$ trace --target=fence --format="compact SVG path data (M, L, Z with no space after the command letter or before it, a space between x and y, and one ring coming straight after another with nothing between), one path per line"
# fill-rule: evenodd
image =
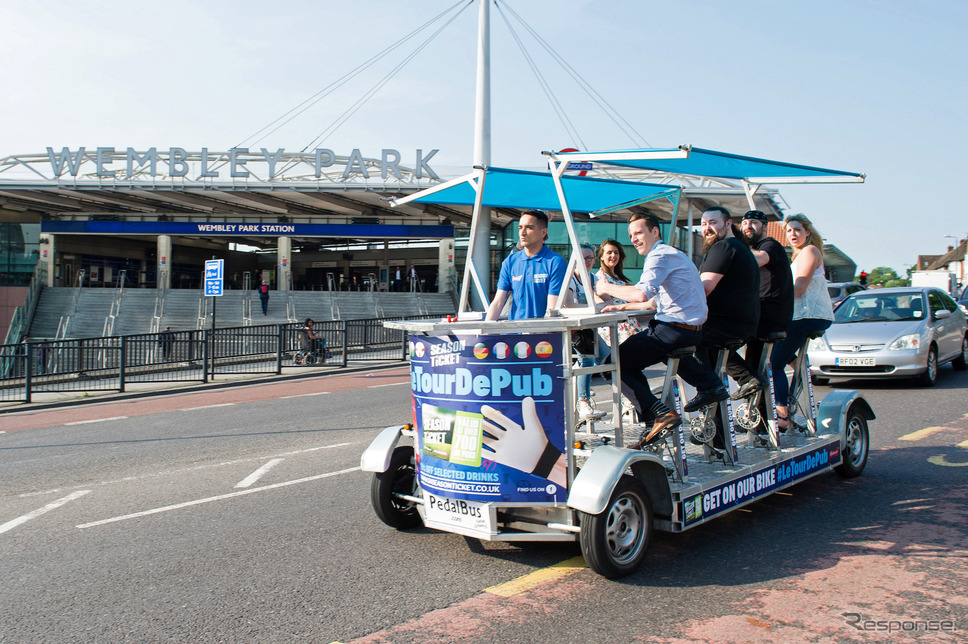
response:
M208 382L220 375L263 374L281 374L283 367L301 367L293 359L299 349L300 323L281 324L153 333L121 336L32 342L0 346L0 402L31 402L33 394L44 392L125 391L126 385L133 383L197 381ZM405 331L384 328L383 319L319 321L313 331L324 339L318 343L321 355L317 363L336 368L348 366L349 362L408 360Z

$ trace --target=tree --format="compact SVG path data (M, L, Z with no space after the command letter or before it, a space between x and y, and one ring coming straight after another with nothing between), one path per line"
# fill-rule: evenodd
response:
M877 267L870 271L868 276L867 281L869 287L889 287L910 286L910 280L902 278L897 274L895 270L889 267Z

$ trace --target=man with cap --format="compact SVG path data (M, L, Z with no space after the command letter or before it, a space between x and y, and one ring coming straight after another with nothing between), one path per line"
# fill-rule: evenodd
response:
M748 397L761 388L763 384L756 373L764 344L761 339L772 333L785 331L791 322L793 314L794 292L790 261L782 245L775 239L766 234L767 216L760 210L750 210L745 214L741 224L742 235L750 246L760 272L760 313L756 336L746 344L745 360L734 351L730 353L727 365L728 373L740 387L732 397L737 400Z

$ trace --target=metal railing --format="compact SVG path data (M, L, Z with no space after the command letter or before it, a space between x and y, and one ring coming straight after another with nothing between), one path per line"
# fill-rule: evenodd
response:
M85 276L85 270L81 269L77 273L67 314L60 318L55 336L59 340L65 338L69 330L71 321L76 314Z
M0 402L31 402L37 393L63 392L124 391L133 383L201 381L208 382L218 377L248 374L282 374L283 368L302 366L293 361L299 347L300 323L280 324L126 335L122 336L28 342L0 346ZM312 366L334 369L348 366L352 362L408 360L407 335L403 330L385 328L385 319L320 321L313 331L324 338L321 358Z
M126 276L126 270L119 271L114 294L109 312L105 319L102 336L108 337L114 335L114 327L116 319L120 312L122 299L124 292L124 287Z

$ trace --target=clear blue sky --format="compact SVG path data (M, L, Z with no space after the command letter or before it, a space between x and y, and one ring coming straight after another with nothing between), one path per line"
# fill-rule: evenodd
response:
M957 199L937 200L962 186L967 169L964 159L966 90L968 2L817 1L804 3L740 0L733 2L625 0L508 0L504 4L519 14L654 147L682 144L866 173L865 185L787 187L781 190L792 211L807 213L829 241L854 258L861 270L887 264L901 272L921 254L939 254L953 241L943 235L968 235L968 219ZM48 2L0 1L0 37L6 53L0 72L0 155L44 152L46 146L229 148L452 4L451 0L268 3L243 0L113 4L90 0ZM477 4L466 10L351 119L321 144L342 153L356 147L373 157L384 147L399 149L408 165L416 149L441 149L432 165L463 172L471 162ZM492 9L493 91L493 165L538 168L541 150L569 146L611 150L638 144L613 125L515 24L582 139L578 142L566 132L538 86L498 10ZM401 60L402 54L374 68L254 147L301 149L327 128L356 99Z

